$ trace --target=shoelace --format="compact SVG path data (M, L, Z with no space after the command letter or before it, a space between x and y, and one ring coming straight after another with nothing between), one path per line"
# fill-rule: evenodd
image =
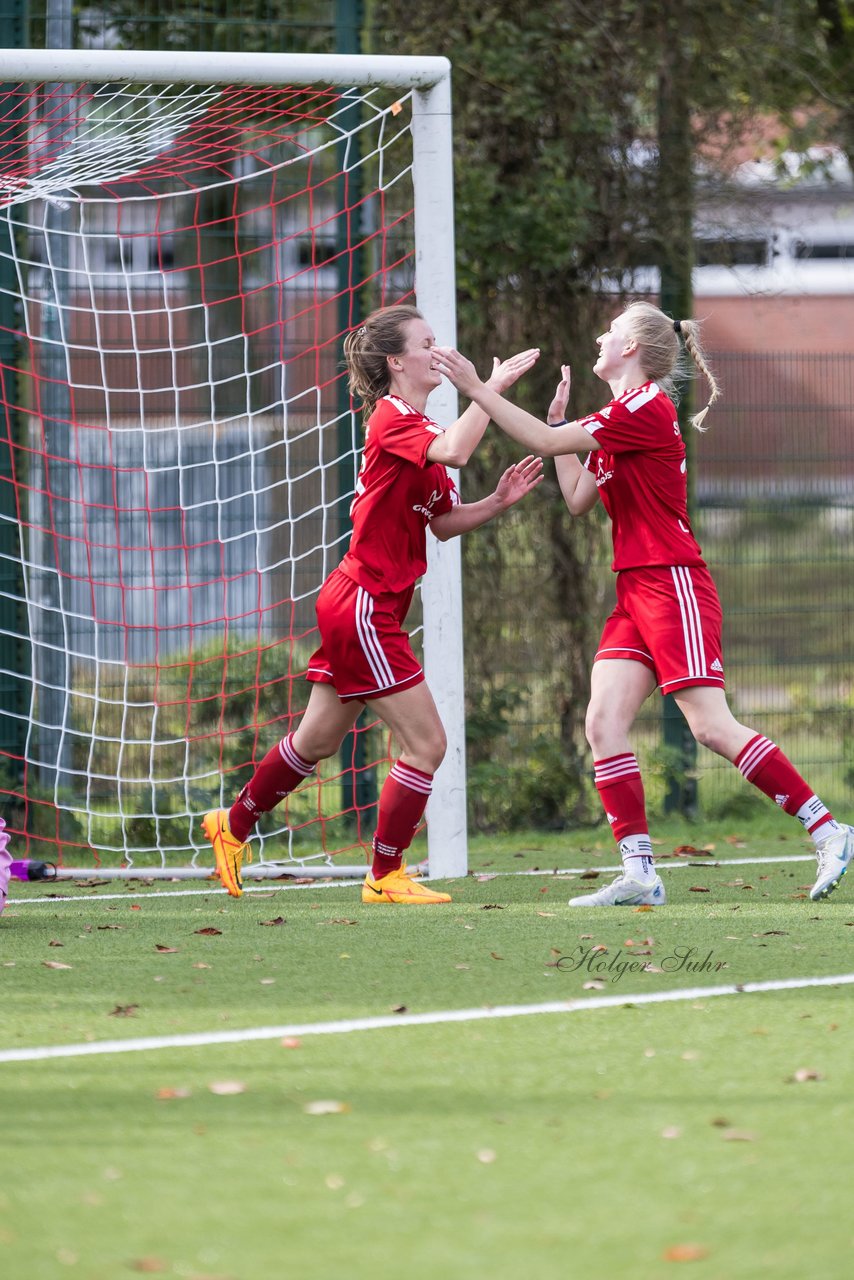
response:
M816 853L818 866L818 872L821 873L827 869L827 863L832 855L829 849L820 847L816 849Z

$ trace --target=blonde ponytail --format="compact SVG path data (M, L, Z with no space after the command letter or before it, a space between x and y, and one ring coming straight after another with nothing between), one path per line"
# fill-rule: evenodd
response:
M687 351L692 360L709 385L710 393L706 406L691 418L692 424L697 430L702 432L708 429L703 425L709 410L720 397L721 391L713 373L708 366L700 342L700 325L693 320L674 321L674 328L683 339Z
M675 399L677 392L675 381L677 376L687 376L689 371L681 354L679 336L683 339L685 350L693 363L709 384L710 396L707 405L691 419L692 424L699 432L707 429L703 424L709 409L719 399L721 392L713 373L708 367L700 342L700 325L694 320L673 321L651 302L637 301L627 305L624 313L629 325L629 332L638 344L643 372Z

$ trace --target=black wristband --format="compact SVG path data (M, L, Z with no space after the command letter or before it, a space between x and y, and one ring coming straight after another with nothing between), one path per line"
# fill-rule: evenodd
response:
M568 425L568 419L563 419L558 422L547 422L547 426L551 428L555 428L560 427L564 425Z

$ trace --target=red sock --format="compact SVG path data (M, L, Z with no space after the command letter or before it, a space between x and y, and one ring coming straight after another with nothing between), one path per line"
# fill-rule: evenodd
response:
M258 766L252 778L241 791L229 812L229 825L232 835L240 841L246 840L260 815L271 810L305 778L315 770L316 762L305 761L294 749L292 743L293 734L289 734L267 753Z
M774 743L762 735L757 734L746 745L736 758L735 765L746 779L779 805L788 814L798 817L807 831L812 832L828 821L833 821L832 816L784 754Z
M404 851L408 848L424 812L432 787L432 775L398 761L394 764L381 790L376 831L373 840L372 879L377 880L401 866Z
M614 836L618 843L628 836L647 834L649 829L645 806L644 787L635 755L630 752L594 762L594 781Z

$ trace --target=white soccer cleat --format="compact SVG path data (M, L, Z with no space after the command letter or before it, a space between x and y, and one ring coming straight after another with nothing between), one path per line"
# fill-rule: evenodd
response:
M570 899L568 905L581 907L656 905L664 905L666 901L665 889L660 876L656 875L652 881L646 882L637 881L622 873L613 882L594 893Z
M817 868L817 879L809 894L811 900L827 898L838 886L849 865L854 854L854 828L840 823L840 829L829 836L816 846Z

